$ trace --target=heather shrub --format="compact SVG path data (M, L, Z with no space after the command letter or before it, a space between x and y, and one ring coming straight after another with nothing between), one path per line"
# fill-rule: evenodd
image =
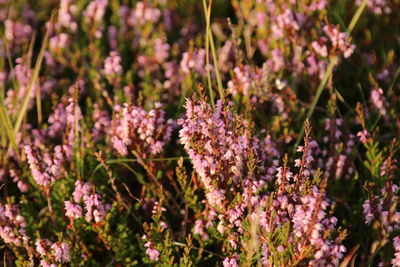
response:
M355 266L400 266L400 231L398 151L400 85L399 44L400 0L247 0L215 1L167 0L128 1L122 0L33 0L0 0L0 255L5 266Z

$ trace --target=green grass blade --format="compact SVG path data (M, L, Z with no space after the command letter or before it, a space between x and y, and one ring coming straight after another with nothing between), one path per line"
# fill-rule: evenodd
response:
M339 59L335 56L330 62L325 73L323 78L320 83L318 87L317 92L315 96L312 104L307 114L307 119L310 119L315 109L317 103L322 92L325 87L327 82L331 76L332 74L333 69L336 64L338 60ZM357 23L361 15L364 10L367 3L367 0L363 0L362 4L359 6L352 18L348 26L346 31L349 36ZM297 139L293 149L293 152L295 152L302 139L304 135L305 125L304 127L304 123Z
M210 98L210 101L213 109L215 109L214 96L212 86L211 75L210 71L208 67L210 65L209 62L209 34L208 34L210 27L210 9L207 8L206 0L203 0L203 4L204 12L206 20L206 31L205 38L206 58L206 63L207 69L206 67L207 76L207 80Z
M307 115L306 119L310 119L315 109L317 103L328 81L332 74L333 69L337 62L337 57L336 57L334 58L333 58L328 66L326 71L318 87L316 94L308 112ZM298 146L300 143L304 135L305 125L303 124L299 135L294 146L294 151L296 151Z
M205 11L207 15L206 18L207 20L206 35L208 35L208 38L211 49L213 59L214 69L216 77L218 88L219 95L222 100L225 96L223 87L220 73L218 67L218 58L217 58L215 46L211 29L210 25L211 9L211 5L212 1L210 1L208 6L207 8L206 0L203 0L203 6Z
M32 76L29 82L26 94L23 100L22 106L19 110L15 124L14 129L14 133L18 132L22 123L24 117L27 111L28 106L33 87L38 77L41 66L46 48L48 43L49 36L49 32L47 29L37 60L35 66L33 70ZM37 89L40 90L40 88Z
M3 101L0 101L0 118L1 126L9 140L10 144L14 151L17 156L18 158L19 156L19 150L16 141L15 134L12 128L11 120L5 109Z
M357 23L361 15L365 8L368 1L369 0L363 0L363 1L356 11L351 20L347 28L347 33L349 36Z
M213 59L214 65L218 87L220 97L222 100L225 96L224 90L220 74L218 67L218 59L216 55L216 51L213 38L212 33L213 32L209 31L210 38L210 42Z

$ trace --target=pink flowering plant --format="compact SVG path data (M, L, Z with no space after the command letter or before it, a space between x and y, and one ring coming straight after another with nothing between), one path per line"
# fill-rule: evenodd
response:
M400 266L399 146L400 120L400 97L399 0L251 0L247 1L115 0L46 0L26 1L0 0L0 75L0 258L5 266L275 266Z

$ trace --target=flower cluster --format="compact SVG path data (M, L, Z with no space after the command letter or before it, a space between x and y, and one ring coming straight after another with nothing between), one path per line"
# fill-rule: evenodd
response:
M192 161L195 169L205 186L207 199L211 206L220 208L224 208L225 195L228 191L228 184L232 183L240 188L243 180L253 179L255 174L248 168L252 161L256 161L261 160L264 156L260 147L260 141L250 135L247 123L238 117L233 115L229 108L229 105L225 105L223 101L219 100L216 104L216 108L215 112L205 100L187 99L185 107L186 109L186 118L178 121L182 128L179 133L180 140ZM267 178L262 174L259 178ZM266 169L261 169L264 173ZM242 131L238 130L242 127Z
M104 69L103 71L106 77L110 78L110 79L116 76L117 76L121 75L123 70L121 64L120 66L121 58L118 52L116 51L111 51L109 57L106 58L104 65Z
M393 266L397 267L400 266L400 237L398 236L397 236L393 239L393 243L395 250L395 252L394 257L391 262Z
M29 24L25 24L17 21L9 20L11 19L7 19L4 21L5 31L5 37L8 42L9 42L9 46L16 52L17 47L24 43L29 42L30 38L32 34L32 28Z
M42 267L53 267L58 266L58 263L66 263L70 261L70 254L69 256L70 247L67 243L63 242L57 242L53 243L47 239L37 239L35 243L36 247L36 252L40 255L41 259L40 263Z
M380 190L381 196L373 195L366 200L363 205L363 210L366 224L370 224L374 221L379 223L381 228L386 232L392 232L400 227L400 212L396 211L396 207L398 202L398 198L396 195L398 190L398 186L394 184L393 185L391 181L387 181L386 186Z
M12 244L16 246L21 246L27 243L29 239L25 232L25 229L27 225L25 218L21 216L19 210L17 206L8 203L6 204L0 204L0 236L4 241L6 243Z
M155 155L161 152L165 144L169 141L171 136L173 123L170 119L166 121L164 120L165 113L161 108L161 104L157 103L154 108L148 112L141 108L132 105L124 104L123 107L118 106L114 109L117 113L115 119L113 119L111 123L112 127L112 143L115 150L120 154L126 156L131 151L135 151L140 156L145 158L150 155Z
M334 51L338 51L343 54L344 58L350 57L353 53L356 45L352 45L347 34L343 32L340 32L338 28L332 25L325 25L323 29L325 33L328 37L331 43L332 48ZM326 55L325 51L323 54L322 56L326 56ZM325 41L327 40L321 39ZM326 52L326 47L325 50Z
M107 6L108 6L108 0L94 0L93 2L92 0L83 13L84 17L85 17L85 21L94 31L94 35L97 39L102 37L103 25L102 20L105 14Z
M380 115L385 116L387 113L387 111L385 107L386 100L382 89L380 88L376 89L373 89L371 92L371 101L373 105L378 111Z
M61 146L54 146L54 152L50 154L49 152L45 151L40 154L40 151L31 145L26 145L24 147L27 158L32 175L35 181L38 185L43 187L47 187L53 182L61 178L62 170L62 164L64 160L63 152Z
M192 51L184 52L182 56L182 59L180 63L180 67L183 73L188 74L193 70L198 74L201 75L205 74L207 66L206 65L206 61L205 55L206 57L206 52L204 49L200 49L197 51Z
M79 203L83 202L86 212L85 217L87 222L94 221L96 224L104 220L108 211L110 210L110 205L101 203L101 197L97 194L90 194L90 183L84 183L78 180L75 184L75 189L73 193L73 201L68 200L64 202L65 214L72 222L76 219L81 218L83 214L83 209Z
M75 18L77 11L77 7L73 2L72 0L61 0L60 3L60 8L59 6L57 21L56 28L63 27L64 27L71 30L72 32L76 32L78 26L76 20L75 22Z
M146 249L146 253L152 261L157 261L159 257L160 254L159 251L154 248L154 246L153 242L149 241L143 245L148 249Z
M326 179L318 183L312 180L312 173L318 177L319 173L312 170L311 163L315 161L312 155L313 148L316 147L315 141L311 141L309 137L309 126L306 125L306 131L305 144L297 150L303 154L301 158L295 161L295 166L299 167L297 172L292 172L286 164L277 169L276 178L276 184L277 188L276 192L272 197L268 195L259 198L258 204L261 208L255 209L250 216L252 224L258 224L261 230L261 240L268 240L268 236L273 233L278 234L283 228L288 227L290 229L284 241L280 240L262 241L261 245L263 258L263 263L268 266L273 266L276 264L271 259L272 251L277 250L277 254L288 252L292 253L292 264L296 265L308 257L310 266L337 266L346 249L342 244L342 238L335 236L337 217L329 216L326 210L332 206L326 195Z
M376 15L388 14L392 11L388 3L388 1L384 0L368 0L367 3L367 5L368 9ZM356 4L359 5L363 4L362 3L362 0L356 0Z

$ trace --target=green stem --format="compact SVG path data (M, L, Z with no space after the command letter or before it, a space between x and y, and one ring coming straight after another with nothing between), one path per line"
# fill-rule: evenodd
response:
M336 56L334 57L333 57L328 66L323 78L320 83L318 87L317 92L315 96L312 104L307 114L307 119L310 119L313 114L315 108L321 94L326 85L326 84L330 77L331 77L334 66L336 65L338 61L338 57ZM367 4L367 0L363 0L362 4L359 6L352 18L349 24L346 32L350 36L351 33L358 21ZM302 128L294 146L293 151L294 152L295 152L302 139L304 135L305 126L303 124Z
M203 5L206 21L206 31L205 38L206 58L206 64L207 80L210 98L212 108L215 109L214 97L213 92L212 86L211 75L210 71L208 67L210 65L209 62L209 35L208 33L210 29L210 9L207 9L206 0L203 0Z

